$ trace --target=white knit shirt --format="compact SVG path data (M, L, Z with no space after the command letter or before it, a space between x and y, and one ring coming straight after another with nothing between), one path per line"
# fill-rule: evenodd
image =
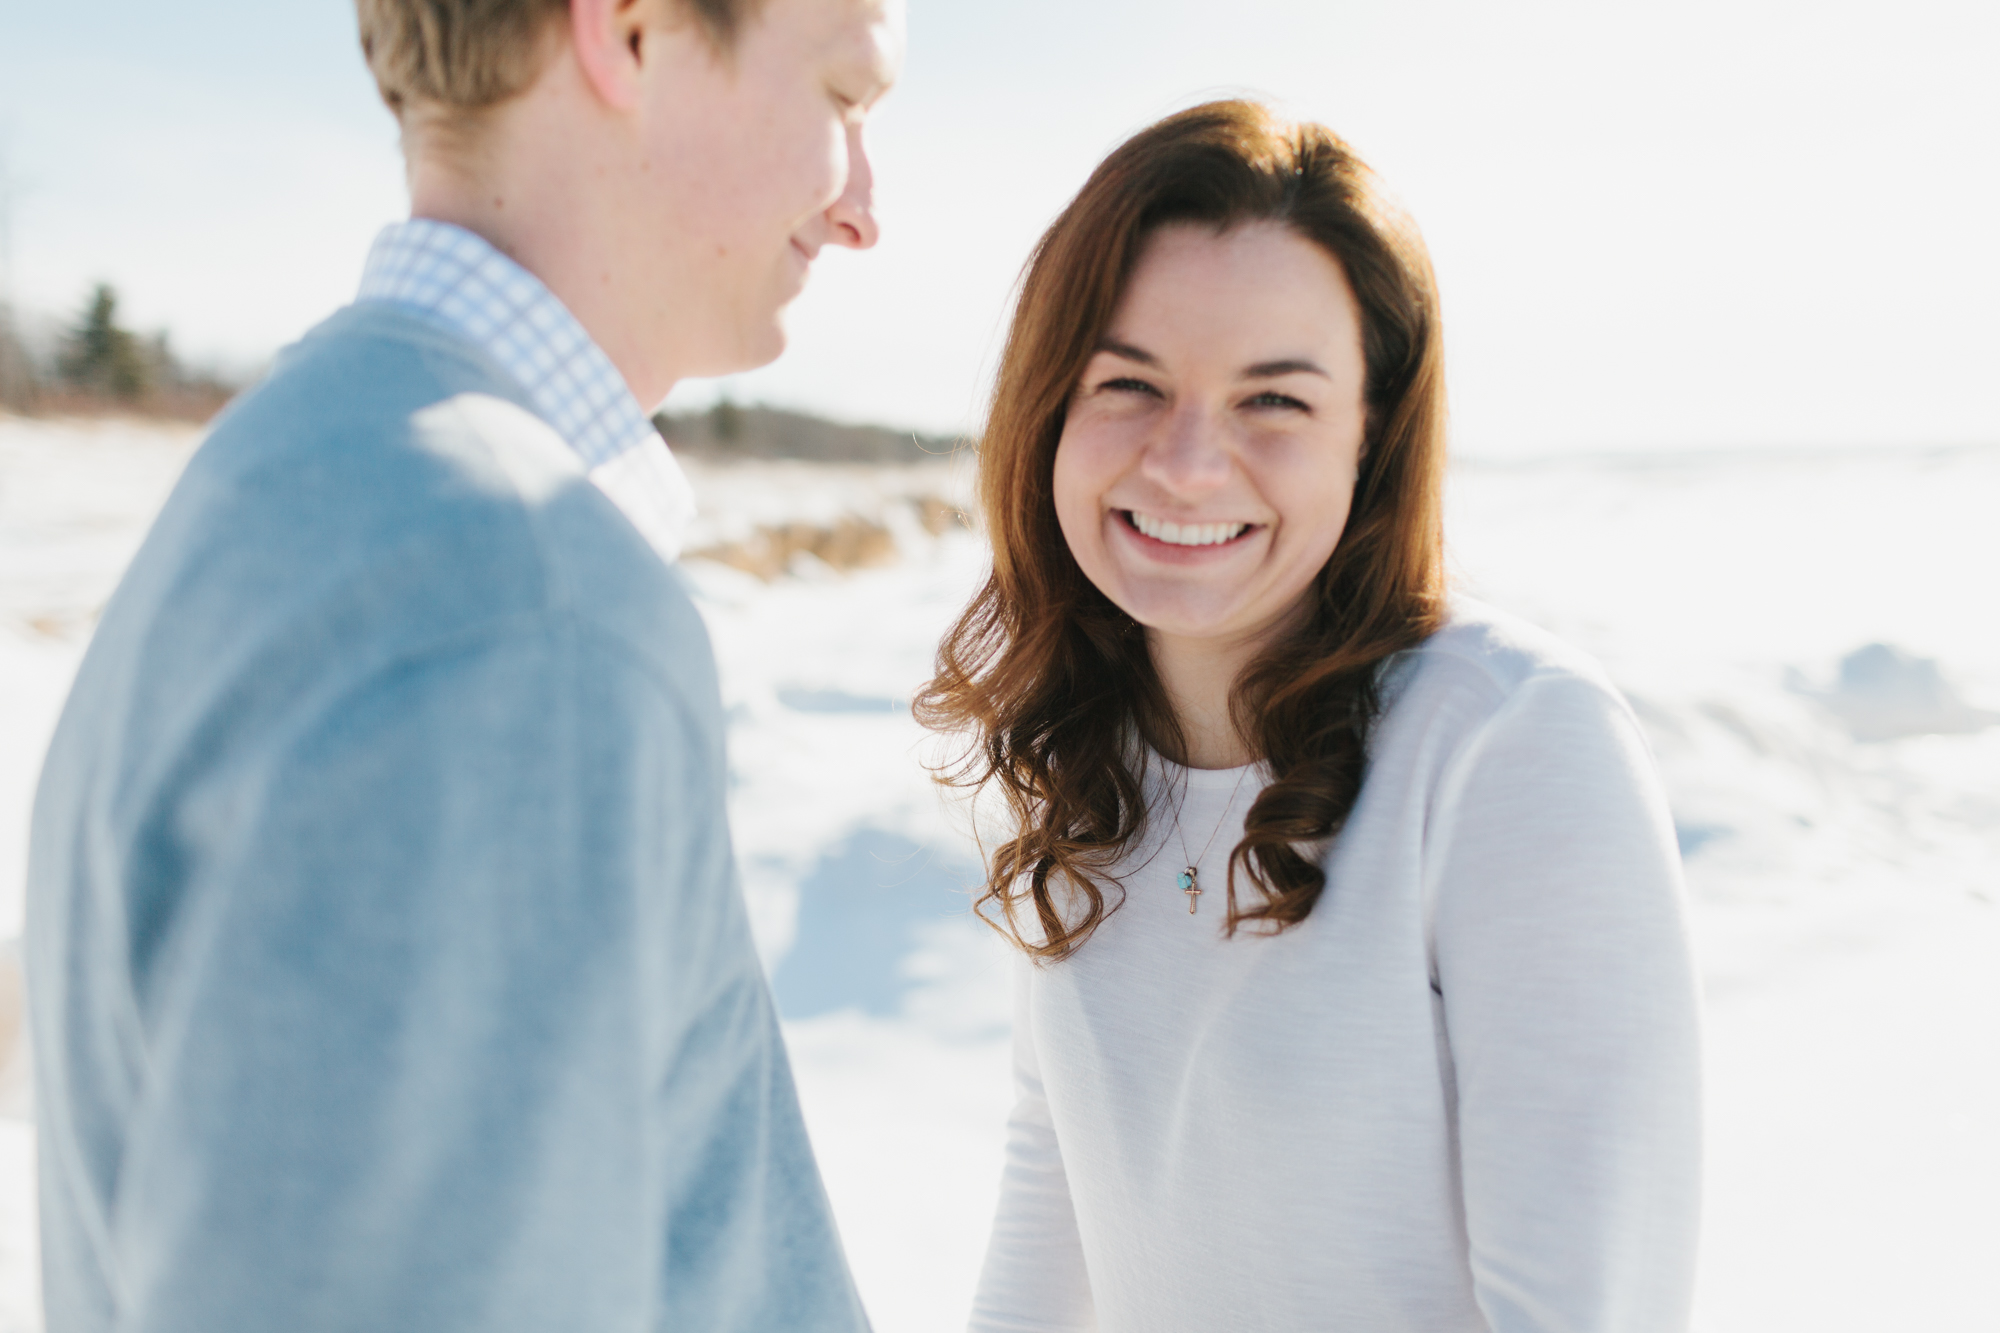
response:
M1088 1329L1135 1333L1332 1330L1348 1333L1678 1333L1687 1325L1696 1237L1700 1120L1697 1014L1674 832L1647 747L1628 709L1591 662L1523 623L1468 602L1436 637L1397 663L1362 795L1327 857L1328 887L1305 924L1274 937L1221 937L1226 864L1262 775L1231 772L1169 770L1153 779L1150 835L1123 864L1125 902L1069 960L1022 971L1016 1019L1017 1094L999 1210L971 1325L980 1332ZM1221 825L1201 868L1197 914L1174 881L1184 862L1171 813L1185 783L1181 823L1191 854Z

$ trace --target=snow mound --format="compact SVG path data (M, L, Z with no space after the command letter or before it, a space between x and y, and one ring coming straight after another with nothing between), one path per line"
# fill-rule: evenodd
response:
M1815 698L1844 722L1858 741L1881 742L1922 735L1956 735L1977 732L2000 722L2000 712L1973 707L1962 698L1934 660L1915 656L1894 645L1877 642L1858 649L1841 659L1835 688L1822 692L1803 685L1799 691Z

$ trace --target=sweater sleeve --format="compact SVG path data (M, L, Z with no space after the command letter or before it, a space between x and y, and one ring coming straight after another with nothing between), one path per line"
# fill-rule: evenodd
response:
M118 1180L113 1245L128 1333L198 1333L241 1328L455 1332L864 1329L795 1102L778 1030L732 877L717 728L619 649L565 623L535 623L384 671L307 717L177 814L189 884L172 922L135 924L147 1066Z
M1091 1293L1075 1212L1036 1053L1032 1023L1033 964L1023 956L1016 964L1013 1036L1016 1101L1010 1118L1000 1199L970 1323L971 1333L1068 1333L1096 1328Z
M1456 1123L1475 1295L1494 1333L1681 1333L1689 1318L1698 1216L1700 1121L1698 1017L1675 838L1650 754L1628 711L1608 689L1582 677L1552 673L1526 682L1468 742L1444 777L1430 853L1435 967L1456 1086Z

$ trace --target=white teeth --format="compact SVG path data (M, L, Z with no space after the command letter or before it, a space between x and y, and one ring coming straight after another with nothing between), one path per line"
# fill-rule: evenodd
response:
M1250 525L1242 523L1178 524L1156 518L1138 511L1129 511L1132 522L1144 535L1166 543L1185 546L1200 546L1218 544L1232 540L1243 533Z

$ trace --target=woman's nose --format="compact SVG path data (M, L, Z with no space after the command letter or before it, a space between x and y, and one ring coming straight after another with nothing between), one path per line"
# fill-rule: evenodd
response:
M1211 414L1192 403L1177 405L1161 423L1162 429L1148 444L1141 461L1141 474L1174 494L1196 499L1227 484L1234 463L1224 428Z

